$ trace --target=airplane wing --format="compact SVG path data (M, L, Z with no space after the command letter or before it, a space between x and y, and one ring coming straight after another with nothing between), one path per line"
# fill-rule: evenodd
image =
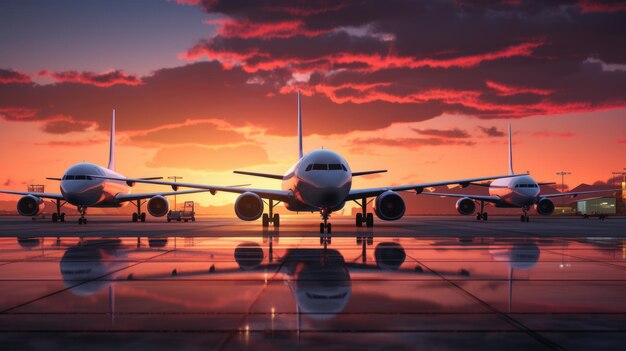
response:
M4 190L0 190L0 193L12 194L17 195L29 195L36 196L36 197L49 199L64 200L64 198L62 194L41 193L39 192L24 192L14 191Z
M181 191L163 192L141 193L131 194L118 194L115 196L117 200L121 202L137 200L151 198L155 196L163 196L180 195L187 194L204 192L208 192L210 190L189 190L185 191Z
M426 183L406 185L373 188L357 189L351 190L346 200L353 200L376 196L377 196L387 191L402 191L413 190L420 194L424 188L437 186L457 184L465 187L474 182L478 182L488 180L520 176L526 174L506 174L508 175L491 176L489 177L473 178L445 181Z
M176 190L180 187L203 189L204 191L208 191L214 194L219 191L223 192L240 193L238 194L249 192L256 194L262 198L285 202L291 200L294 196L291 191L283 190L260 189L254 188L209 185L205 184L200 184L177 182L173 182L150 180L135 178L122 178L108 177L96 175L92 175L92 177L97 178L121 181L129 183L140 183L162 185L167 185L172 187L172 189Z
M492 202L494 203L500 201L500 197L496 196L481 195L463 194L442 193L432 192L424 192L420 194L423 195L427 195L444 197L467 198L480 201Z
M541 198L548 198L561 197L570 196L575 197L579 195L597 193L608 192L619 191L622 189L610 189L608 190L599 190L591 191L573 192L569 192L553 194L540 195Z

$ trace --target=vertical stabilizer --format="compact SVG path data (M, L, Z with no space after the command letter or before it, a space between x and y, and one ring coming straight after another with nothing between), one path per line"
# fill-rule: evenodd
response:
M300 160L303 156L302 127L302 125L301 101L300 90L298 90L298 139L299 157Z
M113 109L111 124L110 139L109 161L108 166L107 168L111 170L115 170L115 109Z
M508 144L509 164L509 174L512 175L514 174L513 165L512 146L512 138L511 125L509 122L508 127Z

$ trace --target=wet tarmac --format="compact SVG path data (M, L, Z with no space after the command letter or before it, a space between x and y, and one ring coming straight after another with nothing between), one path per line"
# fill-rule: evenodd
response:
M299 221L276 230L262 231L255 225L236 226L223 219L178 224L132 223L111 219L81 227L74 223L38 223L0 220L0 343L2 350L46 349L81 350L87 349L150 350L324 349L397 350L433 349L582 350L619 350L626 341L626 238L623 220L596 222L568 219L543 220L526 224L503 218L486 223L440 218L418 218L411 222L357 231L346 222L338 225L338 234L323 238ZM577 231L546 233L551 228L578 227Z

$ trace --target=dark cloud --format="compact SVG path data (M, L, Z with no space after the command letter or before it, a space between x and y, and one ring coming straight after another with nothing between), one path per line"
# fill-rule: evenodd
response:
M47 133L54 134L65 134L73 132L79 132L87 130L89 127L93 126L93 122L85 121L76 121L71 118L64 118L56 119L56 118L46 122L42 127L42 130Z
M489 127L485 127L479 126L478 128L486 135L490 137L501 137L506 135L506 133L497 129L495 126Z
M423 135L439 137L448 138L467 138L471 136L465 131L458 128L450 129L446 130L436 129L422 129L410 128L414 131L418 133Z
M18 83L23 84L32 83L31 77L28 75L19 71L11 69L0 69L0 84L5 84Z

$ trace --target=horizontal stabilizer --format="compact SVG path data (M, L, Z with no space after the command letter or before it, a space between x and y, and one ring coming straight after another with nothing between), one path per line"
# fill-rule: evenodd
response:
M372 174L381 173L387 172L387 170L374 170L372 171L352 172L352 177L361 176Z
M281 180L283 179L283 175L279 175L262 173L251 172L243 171L233 171L233 173L247 175L253 176L260 177L275 179Z

